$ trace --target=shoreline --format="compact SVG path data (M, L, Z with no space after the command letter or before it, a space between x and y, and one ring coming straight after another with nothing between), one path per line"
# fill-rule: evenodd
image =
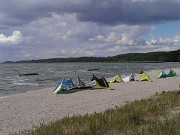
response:
M2 96L0 96L0 99L3 98L9 97L17 95L26 93L40 90L51 88L55 88L58 84L58 83L54 85L56 86L52 87L46 87L38 89L37 88L33 90L31 90L24 92L16 93L8 95ZM159 70L153 69L155 70L150 70L144 71L147 73L153 71L157 71L157 73L160 71L168 71L170 69L175 69L175 70L180 68L180 67L177 67L173 68L162 68ZM127 77L127 76L131 74L123 73L119 76L121 76L123 78ZM112 77L104 77L108 80L109 80L113 78L115 76L110 76ZM139 77L138 73L131 72L133 73ZM88 83L90 82L84 81L87 83ZM154 77L156 76L152 76ZM152 78L154 79L156 78Z
M179 90L180 78L180 68L171 68L177 73L177 77L171 77L159 79L156 79L155 76L160 70L145 71L152 78L153 82L137 82L137 81L111 84L112 90L102 89L97 89L89 90L91 89L76 91L72 91L71 93L53 94L53 91L55 87L42 89L34 91L29 91L25 93L17 94L4 97L0 98L0 116L1 114L0 121L0 135L8 134L10 132L17 132L20 130L24 130L31 129L34 127L39 126L40 123L48 123L68 116L89 114L96 112L101 112L111 108L115 108L117 106L121 106L125 105L127 101L131 101L138 100L143 98L147 98L155 94L156 92L161 93L162 91L166 91ZM165 73L169 73L167 69L164 69ZM137 75L138 78L141 75Z

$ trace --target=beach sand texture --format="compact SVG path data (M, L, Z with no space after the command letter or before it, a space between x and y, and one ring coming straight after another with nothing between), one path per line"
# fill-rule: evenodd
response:
M126 101L131 101L149 97L153 95L157 92L160 93L163 91L180 90L179 86L180 82L180 68L172 69L177 73L178 77L172 77L160 79L155 79L155 75L160 71L156 70L147 72L146 73L152 78L153 82L149 82L145 81L141 82L136 81L132 82L117 83L111 84L112 90L103 89L85 90L75 91L71 93L53 94L53 91L55 87L34 91L2 98L0 98L0 135L5 135L11 132L18 132L19 130L30 129L37 126L41 123L46 123L63 118L63 117L77 115L83 115L88 113L99 112L112 108L126 104ZM165 73L168 73L169 70L165 70Z

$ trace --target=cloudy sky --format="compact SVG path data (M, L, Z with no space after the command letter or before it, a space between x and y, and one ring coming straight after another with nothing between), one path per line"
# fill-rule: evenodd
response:
M0 0L0 62L7 61L11 61L35 59L39 59L59 57L69 57L92 56L110 56L127 53L139 52L162 51L168 51L180 49L180 0Z

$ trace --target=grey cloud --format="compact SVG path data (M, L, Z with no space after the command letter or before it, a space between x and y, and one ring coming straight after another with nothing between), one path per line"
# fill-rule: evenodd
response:
M103 0L97 4L96 2L92 2L92 3L91 7L87 8L87 10L83 12L78 14L78 18L83 21L90 21L99 23L104 24L111 24L109 25L118 24L139 24L158 23L173 20L179 20L180 18L180 2L176 1L164 0L160 0L149 2L148 1L144 2L131 2L131 0L117 0L109 1ZM105 1L106 2L107 2L106 6L104 6Z
M58 0L44 1L45 0L27 1L21 0L19 1L5 0L0 0L1 3L0 8L0 14L4 14L4 18L1 19L0 23L4 25L9 25L11 26L16 25L20 25L28 23L40 18L46 17L50 17L51 13L55 12L59 14L70 13L75 13L80 21L86 21L109 25L122 24L140 24L159 23L174 20L180 20L180 1L164 0L148 1L118 0L77 0L79 1L66 0L56 1Z

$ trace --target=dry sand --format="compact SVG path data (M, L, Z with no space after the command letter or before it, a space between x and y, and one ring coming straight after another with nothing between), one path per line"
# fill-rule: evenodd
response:
M138 81L122 83L111 84L112 90L103 89L75 91L71 93L61 94L54 95L53 92L54 88L50 88L34 91L2 98L0 98L0 135L5 135L11 132L18 132L19 130L30 129L37 126L41 123L48 123L48 122L60 119L66 116L81 115L96 112L100 112L110 108L114 108L116 106L120 106L124 105L127 101L131 101L144 98L147 98L153 95L157 92L160 93L163 91L179 90L180 78L180 68L175 68L177 69L172 69L177 73L178 77L172 77L161 79L155 79L155 76L159 71L156 70L147 72L146 73L152 78L153 82L138 82ZM165 73L168 73L168 70L165 70Z

